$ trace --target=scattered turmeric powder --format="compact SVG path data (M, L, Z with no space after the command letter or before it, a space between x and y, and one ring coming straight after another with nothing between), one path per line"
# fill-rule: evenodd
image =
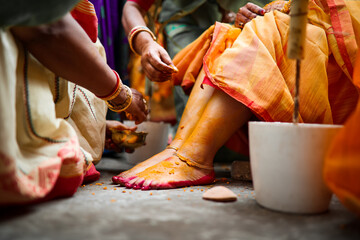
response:
M96 185L100 186L104 184L100 183L95 183L95 185Z
M116 199L111 199L111 202L116 202Z
M113 190L117 190L117 188L113 188Z
M180 163L176 161L175 164L177 165L181 164Z
M106 185L105 187L103 187L104 190L108 190L107 189Z
M191 189L190 192L193 192L195 190Z
M90 194L95 195L94 191L93 193Z
M167 198L167 200L171 200L171 198Z
M151 195L153 195L153 193L148 194Z
M122 193L126 193L125 189L124 191L123 189Z
M171 169L169 172L169 174L174 174L174 169Z

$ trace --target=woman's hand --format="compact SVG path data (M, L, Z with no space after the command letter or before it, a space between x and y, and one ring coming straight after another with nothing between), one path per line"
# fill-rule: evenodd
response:
M137 126L129 127L118 121L112 120L107 120L106 123L106 131L105 148L109 150L113 150L117 152L122 152L123 149L117 146L112 140L112 133L110 129L125 130L135 131L137 128ZM126 148L125 151L129 153L135 152L134 151L134 149L130 149Z
M151 41L144 45L141 51L141 63L145 74L151 81L158 82L163 82L171 79L172 73L177 71L172 67L173 65L171 59L166 50L162 47L155 41Z
M247 3L246 5L240 8L236 16L235 25L236 27L243 28L245 24L258 16L262 16L265 14L265 10L262 8L252 3Z
M127 108L125 112L129 119L135 121L135 124L139 124L146 120L147 119L148 109L146 100L143 97L141 93L134 89L131 89L132 93L132 100L131 105Z

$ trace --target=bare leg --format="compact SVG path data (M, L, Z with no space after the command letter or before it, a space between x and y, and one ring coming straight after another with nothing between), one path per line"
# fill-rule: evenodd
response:
M214 155L218 150L231 136L235 132L249 120L252 114L249 109L226 94L220 91L216 91L210 100L190 136L185 141L177 152L178 153L154 165L139 173L130 181L125 185L129 188L140 188L144 190L150 189L169 188L212 183L214 179L213 162Z
M113 182L118 183L124 184L134 178L136 174L157 163L171 156L175 153L176 149L179 149L186 138L190 135L201 116L208 102L215 89L205 84L201 89L201 84L205 75L202 69L198 76L194 86L183 114L176 134L169 148L166 149L152 157L140 163L134 167L127 171L123 172L118 175L113 177Z

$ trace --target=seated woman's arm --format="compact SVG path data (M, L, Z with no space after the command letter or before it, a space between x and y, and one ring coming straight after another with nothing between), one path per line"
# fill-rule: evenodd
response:
M117 83L117 77L101 56L97 49L86 33L69 13L56 22L34 27L23 27L17 26L11 28L11 32L27 49L34 57L46 67L57 75L74 83L84 87L98 96L106 96L114 89ZM142 95L137 91L132 88L133 98L132 103L126 111L134 115L138 123L146 120L146 111ZM123 102L126 98L126 91L121 91L118 97L113 100L116 102Z

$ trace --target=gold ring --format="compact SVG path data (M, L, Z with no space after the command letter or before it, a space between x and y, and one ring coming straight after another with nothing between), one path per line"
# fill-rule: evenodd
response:
M145 111L148 112L148 107L149 109L146 99L143 98L143 102L145 107Z

